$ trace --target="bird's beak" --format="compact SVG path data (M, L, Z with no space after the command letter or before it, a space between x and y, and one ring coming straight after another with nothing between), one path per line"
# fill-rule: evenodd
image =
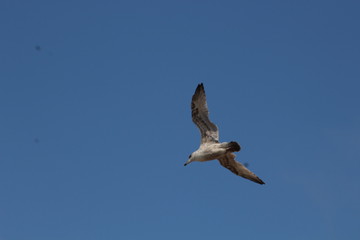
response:
M190 160L191 159L187 160L187 162L183 165L186 166L192 161Z

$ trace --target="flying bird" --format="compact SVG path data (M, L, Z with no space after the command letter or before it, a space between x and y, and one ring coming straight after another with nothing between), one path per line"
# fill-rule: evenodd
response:
M201 82L197 87L192 99L191 105L192 119L199 129L201 134L201 143L199 148L189 156L189 158L184 165L185 166L194 161L198 161L202 162L217 159L221 165L237 175L260 184L266 184L261 179L239 162L235 160L236 155L232 152L239 152L241 148L239 144L235 141L219 143L219 132L217 126L210 121L205 92L203 84Z

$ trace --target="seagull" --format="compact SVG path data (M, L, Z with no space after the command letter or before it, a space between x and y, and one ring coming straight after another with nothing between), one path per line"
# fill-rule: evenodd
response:
M201 135L201 143L199 148L189 156L189 158L184 165L185 166L194 161L198 161L202 162L217 159L221 165L237 175L250 180L259 184L266 184L261 179L239 162L235 160L236 155L232 152L239 152L241 148L239 144L235 141L219 143L219 132L217 126L210 121L205 92L203 83L197 85L197 87L192 99L191 105L192 117L192 121L196 124L200 131Z

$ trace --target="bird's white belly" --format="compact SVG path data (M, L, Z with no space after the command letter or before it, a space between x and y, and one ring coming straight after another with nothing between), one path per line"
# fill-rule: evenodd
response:
M225 154L226 154L226 149L220 147L220 144L219 146L215 145L211 145L213 146L206 147L200 150L199 154L200 158L199 161L207 161L217 159Z

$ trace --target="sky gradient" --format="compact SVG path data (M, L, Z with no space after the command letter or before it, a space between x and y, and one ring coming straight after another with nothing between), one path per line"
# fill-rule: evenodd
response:
M359 3L355 1L50 1L29 1L3 0L0 4L0 159L0 240L190 239L315 239L360 239L360 181L358 176L360 168L360 57ZM245 163L267 184L259 185L234 175L215 161L183 166L189 154L198 148L201 135L191 120L190 100L199 82L204 82L211 119L220 128L220 141L237 141L243 146L236 159Z

